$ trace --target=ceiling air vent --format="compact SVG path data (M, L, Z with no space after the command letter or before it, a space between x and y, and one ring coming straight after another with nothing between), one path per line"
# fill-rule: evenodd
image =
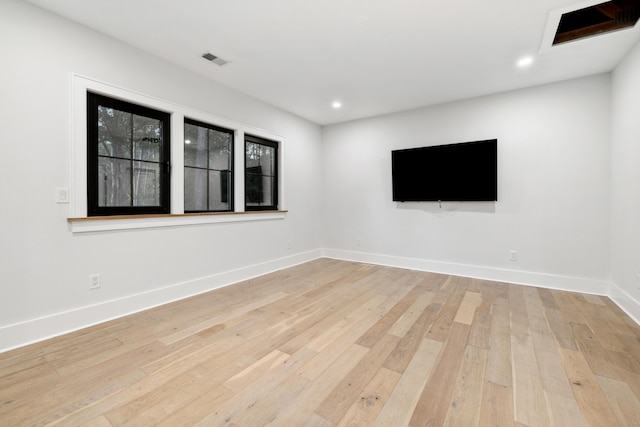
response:
M202 55L202 57L220 66L223 66L229 62L225 60L212 54L207 52Z
M562 14L557 29L553 42L554 45L570 41L614 31L634 26L640 17L640 0L614 0L611 1L572 11Z

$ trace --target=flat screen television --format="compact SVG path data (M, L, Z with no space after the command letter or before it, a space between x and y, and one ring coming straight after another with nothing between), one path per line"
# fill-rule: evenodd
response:
M392 151L392 185L393 201L405 202L412 201L497 201L497 139L397 150Z

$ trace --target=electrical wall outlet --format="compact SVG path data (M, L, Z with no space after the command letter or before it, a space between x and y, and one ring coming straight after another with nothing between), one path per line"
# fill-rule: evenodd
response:
M100 274L91 274L93 275L89 275L89 289L92 290L97 289L101 287L101 279Z
M287 241L286 244L286 249L291 249L292 245L291 241Z
M514 250L511 250L509 253L509 260L512 261L517 261L518 259L518 252Z
M361 246L361 240L360 238L356 238L356 246Z

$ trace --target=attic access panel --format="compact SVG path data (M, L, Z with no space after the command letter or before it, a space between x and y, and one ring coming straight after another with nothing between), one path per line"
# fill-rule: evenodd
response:
M615 0L611 1L576 10L562 14L553 42L554 45L574 40L601 34L635 26L640 16L640 0Z

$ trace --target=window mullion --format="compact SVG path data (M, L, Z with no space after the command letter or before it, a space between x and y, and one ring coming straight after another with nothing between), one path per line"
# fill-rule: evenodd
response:
M210 191L209 187L210 177L210 137L211 133L210 130L207 130L206 135L207 135L206 142L206 153L207 157L206 178L205 186L206 196L206 209L209 210L211 209L210 198Z
M130 167L130 206L134 206L134 160L133 162L135 150L134 145L134 125L133 114L130 114L130 134L129 136L131 145L130 148L130 155L129 159Z

